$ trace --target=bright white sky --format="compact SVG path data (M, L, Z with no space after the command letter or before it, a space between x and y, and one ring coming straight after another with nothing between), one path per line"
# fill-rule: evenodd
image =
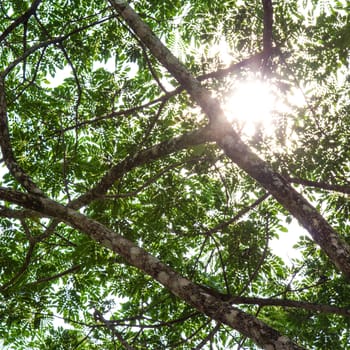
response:
M259 127L265 134L271 135L275 127L273 121L273 111L287 112L288 108L276 94L273 88L269 83L258 80L249 80L239 84L230 98L229 98L225 107L229 120L235 121L240 125L242 134L249 138L253 136ZM275 238L270 242L270 246L273 252L284 260L286 264L292 265L292 259L301 257L300 252L293 248L301 235L309 235L298 223L296 219L289 224L284 225L288 228L288 232L280 232L279 238ZM296 90L292 98L295 105L296 103L299 107L305 103L303 95L300 91Z

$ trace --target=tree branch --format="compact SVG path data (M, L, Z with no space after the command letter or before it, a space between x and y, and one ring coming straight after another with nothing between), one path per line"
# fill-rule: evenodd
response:
M86 25L75 29L65 35L47 40L34 45L26 50L23 54L23 55L17 58L8 65L0 74L0 76L4 77L16 66L30 55L35 52L41 48L44 48L50 45L57 44L61 43L66 40L71 36L86 29L88 29L93 26L100 24L110 19L110 17L106 17L108 18L102 18L102 19Z
M293 188L283 176L273 170L268 163L255 154L240 138L226 118L218 101L212 97L209 91L202 87L200 83L174 55L163 44L124 0L108 0L117 12L128 24L153 54L169 71L189 93L208 117L212 133L217 143L225 152L228 157L272 194L282 206L292 214L310 234L316 243L320 245L323 250L343 274L350 280L350 247L338 234L311 204Z
M61 277L71 273L79 271L81 267L81 265L76 265L66 270L51 276L41 278L33 282L28 283L26 286L31 286L36 285L50 281Z
M0 36L0 42L2 42L17 26L28 21L28 20L36 11L38 7L42 0L34 0L30 8L7 27L4 31Z
M133 317L120 320L110 320L108 321L112 323L115 325L131 327L136 327L142 329L148 328L155 329L161 328L164 327L170 327L174 325L174 324L186 322L185 321L199 315L200 313L196 311L176 319L173 319L168 321L160 322L153 324L142 324L133 322L137 319L141 321L145 319L146 318L138 317Z
M130 264L143 271L155 279L172 293L201 312L221 323L228 325L251 339L260 346L268 348L291 350L299 350L303 348L293 343L288 338L256 318L232 306L218 297L208 293L208 289L202 287L182 276L143 249L122 236L117 234L100 223L85 216L48 198L32 194L28 194L0 187L0 199L6 200L30 209L41 212L46 215L62 220L72 227L81 231L105 247L120 255Z
M185 164L189 164L194 163L198 161L205 161L206 159L207 158L199 157L192 157L192 158L179 162L174 163L167 166L160 171L152 177L147 180L140 186L136 189L129 192L124 193L120 193L108 195L105 195L104 198L124 198L131 197L135 196L144 190L144 189L153 184L160 178L169 171L178 167Z
M18 210L7 208L1 205L0 206L0 217L3 217L16 219L35 218L41 217L44 216L40 213L34 211L28 210Z
M333 191L341 193L350 195L350 187L346 185L341 185L331 184L321 181L313 181L305 179L289 177L287 177L287 180L292 183L313 187L330 191Z
M182 86L179 86L173 90L166 93L158 98L139 106L134 107L126 110L121 110L112 112L105 115L100 116L93 118L89 120L82 121L72 126L67 127L54 133L55 134L64 132L101 121L111 119L120 116L128 116L138 111L159 103L163 106L171 97L175 96L185 90ZM237 63L233 63L226 68L219 69L215 71L197 76L197 81L204 81L210 79L223 79L228 75L238 71L243 68L259 61L264 57L264 53L258 53ZM147 136L148 131L146 131Z
M199 350L203 348L206 344L208 342L212 340L212 339L219 330L222 324L218 323L216 325L208 334L193 350Z
M218 231L220 231L232 224L236 222L251 210L253 209L269 197L269 193L266 193L255 201L255 202L248 206L242 209L234 216L230 219L224 222L222 222L214 227L204 232L203 235L210 235Z
M246 304L264 306L279 306L291 308L297 308L311 311L315 312L331 314L337 314L343 316L350 317L350 308L345 308L323 304L319 304L302 301L283 299L264 298L246 297L237 296L229 299L229 302L233 304Z
M230 64L227 68L222 68L212 72L200 75L197 78L198 81L203 81L209 79L220 79L224 78L229 74L233 73L242 69L243 68L261 61L264 57L264 52L260 52L253 55L236 63L234 63ZM271 52L274 53L279 53L278 49L273 48Z
M95 187L71 202L69 207L76 209L88 204L94 199L98 198L104 195L115 182L119 178L127 172L136 167L165 156L177 151L206 142L213 141L212 134L208 128L203 128L160 143L145 150L142 150L118 163L109 170Z
M94 313L94 317L96 321L102 322L112 333L119 341L124 347L125 349L130 350L137 350L129 344L123 337L120 332L118 332L112 322L104 318L102 314L99 310L95 309Z
M272 1L270 0L262 0L264 13L263 26L264 24L263 37L263 50L264 58L267 59L271 57L273 38L272 32L273 26L273 10Z

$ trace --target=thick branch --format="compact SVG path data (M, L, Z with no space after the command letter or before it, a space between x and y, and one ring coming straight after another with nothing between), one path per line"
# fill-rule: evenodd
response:
M318 304L302 301L283 299L264 298L246 297L242 297L233 297L229 299L229 302L233 304L246 304L264 306L278 306L302 309L322 313L336 314L349 317L350 315L350 308L345 308L334 306L322 304Z
M119 178L127 172L136 167L165 156L177 151L209 141L213 141L213 138L209 128L202 128L169 140L165 141L147 149L137 152L136 154L125 159L111 168L104 176L96 186L81 196L70 203L69 207L76 209L88 204L94 199L104 196L109 189L115 182Z
M6 200L22 206L26 208L41 212L46 215L59 219L65 222L69 225L85 233L93 239L121 256L130 264L138 268L151 276L171 292L201 312L221 323L225 324L235 329L244 335L250 338L259 345L266 348L285 350L291 349L298 350L303 349L292 342L286 337L253 316L246 313L232 306L218 297L209 294L207 290L183 277L141 248L122 236L119 235L96 221L91 219L80 213L66 207L45 197L31 194L27 194L0 187L0 199Z
M194 78L184 66L161 42L128 4L122 0L110 0L111 5L128 24L152 53L184 87L207 115L210 122L212 133L220 147L224 150L227 156L270 192L309 232L314 239L343 274L350 279L350 246L340 238L338 234L309 202L294 189L284 177L274 171L269 164L256 155L240 138L226 118L218 101L211 96L210 92L203 88L198 80Z
M329 191L333 191L341 193L350 195L350 186L345 185L341 185L331 184L325 182L319 181L313 181L305 179L299 178L297 178L287 177L288 181L292 183L313 187L326 190Z
M210 105L206 104L206 100L211 98L210 93L206 90L202 88L200 82L192 76L192 75L172 53L168 48L164 46L161 42L145 23L140 18L130 6L124 0L110 0L112 7L117 11L143 43L163 65L190 94L200 105L208 116L212 116L212 111L206 109Z
M43 215L41 214L33 211L27 210L18 210L7 208L1 205L0 206L0 217L12 218L16 219L35 218L41 217Z
M263 23L264 27L263 34L263 51L265 58L267 58L271 56L272 48L273 36L272 38L273 20L273 12L272 1L270 0L262 0L263 4L264 16Z

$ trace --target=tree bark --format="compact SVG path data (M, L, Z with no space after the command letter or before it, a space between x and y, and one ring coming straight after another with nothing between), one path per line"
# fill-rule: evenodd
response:
M81 231L102 245L123 257L126 262L138 268L151 276L176 296L206 315L215 320L231 327L250 339L263 348L274 350L299 350L304 349L294 343L287 337L282 335L276 330L254 317L233 306L228 302L213 294L207 289L196 284L176 272L146 251L122 236L117 234L100 223L72 209L66 207L48 198L33 194L28 194L0 187L0 198L46 215L63 221L72 227Z
M297 192L283 176L277 173L263 160L258 156L243 142L227 120L217 100L212 97L209 91L202 87L200 83L172 53L162 43L129 5L124 0L109 0L111 5L152 53L189 93L207 115L213 135L217 143L225 152L227 156L272 194L282 206L290 212L310 234L314 240L318 244L347 279L350 279L350 247L318 212L306 199Z

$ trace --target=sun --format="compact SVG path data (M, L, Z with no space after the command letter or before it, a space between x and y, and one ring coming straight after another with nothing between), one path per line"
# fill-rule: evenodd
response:
M262 128L267 131L272 128L273 116L273 111L276 105L276 95L274 94L272 86L268 83L260 80L248 80L237 84L231 94L225 100L224 107L228 120L234 124L240 132L247 136L253 136L256 132L258 128Z

